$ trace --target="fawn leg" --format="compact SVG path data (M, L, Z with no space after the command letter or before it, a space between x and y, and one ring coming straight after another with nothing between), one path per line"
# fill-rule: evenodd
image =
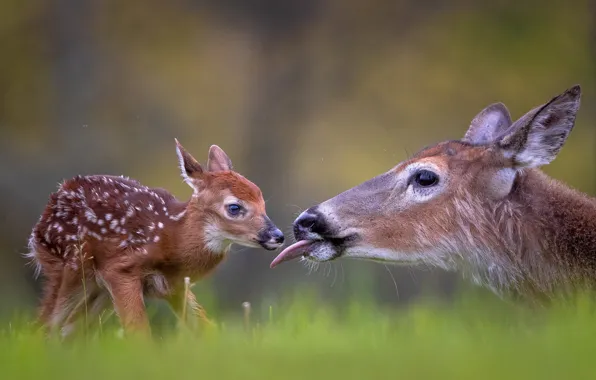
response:
M54 309L59 290L61 285L62 279L62 272L56 272L49 276L48 275L47 281L43 287L41 302L41 306L39 310L37 321L37 325L44 329L48 327L52 313Z
M62 272L61 283L57 294L56 299L49 323L50 331L53 333L60 329L68 316L80 301L80 299L85 297L83 290L82 283L83 279L80 271L69 266L65 266Z
M186 298L186 310L191 312L198 322L202 322L211 326L215 324L207 317L205 309L198 303L193 292L189 289L186 295L185 294L184 288L178 289L166 299L168 303L180 320L185 321L184 308L184 302Z
M64 338L72 334L75 330L77 321L81 319L84 315L83 327L87 328L96 322L99 323L98 317L107 307L110 301L108 291L100 289L95 283L87 283L87 296L82 298L81 299L66 319L62 328L62 337Z
M37 318L35 325L48 332L53 311L55 307L60 287L61 287L64 268L64 263L61 259L57 259L53 254L43 249L37 249L31 251L41 267L45 280L43 286L41 300Z
M132 276L129 274L121 274L117 272L104 274L103 278L110 292L115 310L125 331L131 333L139 333L143 335L150 335L150 325L145 311L145 307L143 295L143 288L141 278L136 276Z

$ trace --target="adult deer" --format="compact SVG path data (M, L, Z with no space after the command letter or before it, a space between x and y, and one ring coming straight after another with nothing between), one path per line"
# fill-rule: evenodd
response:
M507 107L500 103L490 105L475 117L462 140L442 142L424 149L387 172L365 182L303 212L293 223L296 242L277 256L271 265L302 256L309 260L320 262L346 257L410 264L422 263L450 270L461 270L475 282L484 285L501 294L506 290L515 290L517 294L547 294L561 287L596 281L596 200L585 195L547 176L538 167L550 163L557 155L573 127L580 102L580 86L574 86L545 104L535 108L512 124Z
M31 234L28 255L36 266L36 274L42 273L46 277L40 314L40 322L52 331L62 328L64 336L72 331L78 318L85 312L90 319L95 319L111 300L125 330L149 332L150 328L145 310L144 296L152 296L166 299L178 316L183 317L184 304L199 317L206 319L202 308L197 302L192 292L185 290L184 278L189 277L192 283L209 274L225 257L232 243L271 250L281 246L284 240L283 234L267 216L261 191L257 186L233 170L231 161L222 149L214 145L210 148L208 162L205 169L176 141L176 148L183 179L194 190L190 201L181 202L164 189L146 187L129 178L110 176L78 176L61 184L57 192L51 195L49 202Z

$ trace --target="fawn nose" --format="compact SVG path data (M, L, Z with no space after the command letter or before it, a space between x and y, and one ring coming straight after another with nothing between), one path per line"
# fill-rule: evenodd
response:
M270 240L274 242L274 243L281 244L284 242L284 235L282 231L277 228L275 228L270 234Z
M314 240L321 239L327 230L327 227L324 218L316 209L316 207L312 207L305 211L295 220L293 228L295 236L297 240Z
M265 223L266 227L259 235L259 244L268 250L273 250L277 248L283 244L284 240L284 235L282 231L273 224L269 218L265 217Z

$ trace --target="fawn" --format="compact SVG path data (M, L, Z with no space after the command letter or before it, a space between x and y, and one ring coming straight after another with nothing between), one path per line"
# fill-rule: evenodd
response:
M225 257L232 243L250 247L261 247L272 251L283 244L284 235L267 216L261 189L233 170L231 161L222 149L215 145L210 147L208 161L205 170L175 139L176 149L183 179L194 191L188 202L181 202L164 189L150 188L128 178L104 175L78 176L62 183L57 192L53 193L42 215L31 233L28 256L36 266L36 277L41 272L46 278L38 321L52 332L61 329L63 337L71 333L78 318L85 312L93 321L112 302L125 332L151 332L144 304L144 296L164 298L177 315L183 319L183 305L187 305L194 315L208 321L202 308L197 302L192 292L185 290L184 278L188 276L193 283L210 273Z
M478 285L485 285L502 297L507 293L530 299L548 298L557 290L577 290L579 285L592 285L596 279L596 200L549 177L538 168L553 161L565 142L574 125L580 102L581 88L577 85L529 112L513 123L506 107L501 102L488 106L474 118L463 139L442 142L424 149L388 171L304 211L293 223L296 243L288 247L274 259L270 266L299 257L318 262L347 257L405 264L422 264L460 271Z

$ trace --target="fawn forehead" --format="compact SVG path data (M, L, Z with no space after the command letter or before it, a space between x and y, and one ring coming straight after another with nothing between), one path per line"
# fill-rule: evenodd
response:
M226 189L234 196L239 199L246 202L259 204L264 202L263 199L262 193L259 187L241 175L235 172L227 171L228 172L214 173L210 176L209 185L210 189L220 193L223 193Z
M426 162L434 164L438 168L442 170L446 170L465 165L482 159L486 155L487 147L483 145L477 145L457 140L452 140L439 143L435 145L428 147L422 149L411 158L396 167L396 172L400 172L408 166L417 162Z

